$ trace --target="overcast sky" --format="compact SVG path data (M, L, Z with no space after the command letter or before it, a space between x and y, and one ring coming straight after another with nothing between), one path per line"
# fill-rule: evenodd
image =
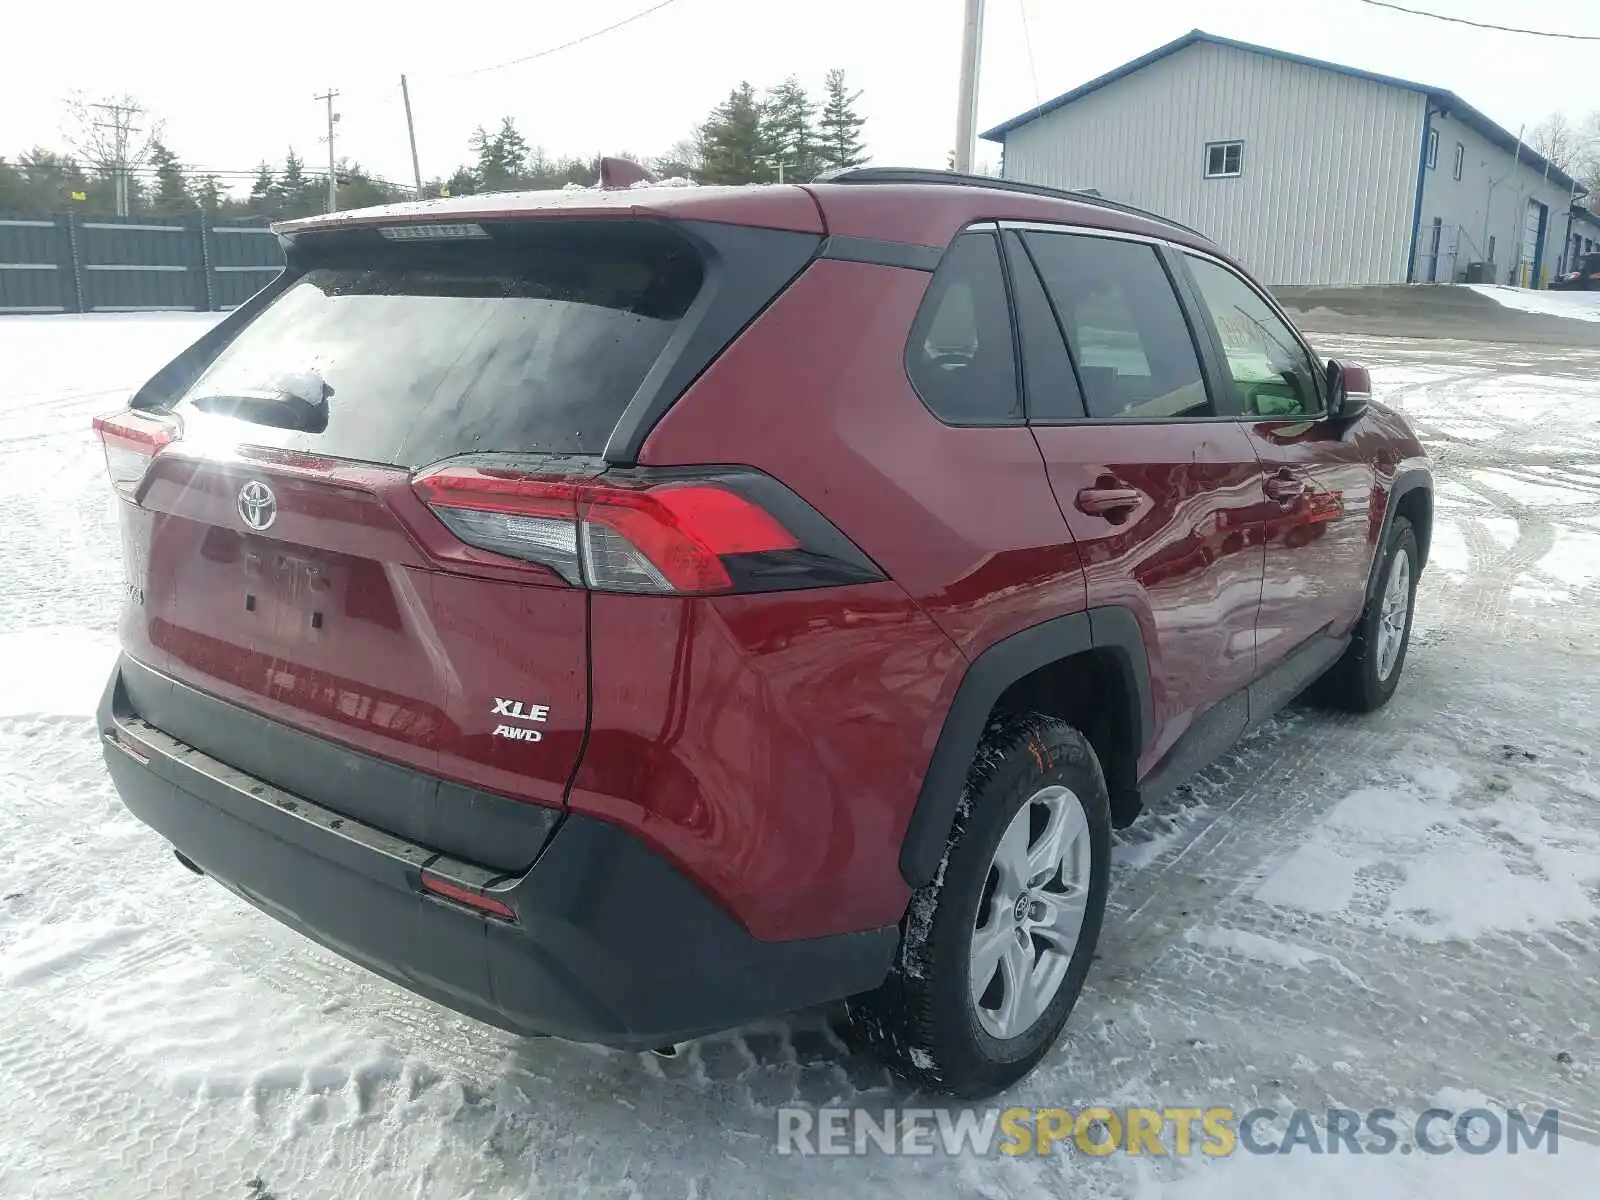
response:
M0 73L0 155L13 156L31 144L60 145L61 98L74 87L96 96L129 92L166 123L168 143L187 165L245 171L264 158L279 162L290 145L313 163L325 159L323 108L312 96L330 86L341 90L338 150L385 178L410 179L398 77L410 76L423 175L446 175L467 157L472 128L512 115L530 142L555 153L661 152L688 132L743 77L762 87L793 73L817 89L827 68L840 66L863 95L869 150L880 164L943 166L953 135L962 0L681 0L607 35L531 63L484 71L477 70L536 53L648 8L659 0L481 0L452 4L350 3L346 0L281 0L248 6L178 0L157 4L79 0L67 7L13 2L0 15L7 50ZM988 0L979 128L991 126L1195 28L1451 89L1511 130L1560 108L1576 117L1600 107L1600 45L1481 31L1417 18L1343 0ZM1600 34L1600 4L1587 0L1400 0L1457 16L1575 33Z

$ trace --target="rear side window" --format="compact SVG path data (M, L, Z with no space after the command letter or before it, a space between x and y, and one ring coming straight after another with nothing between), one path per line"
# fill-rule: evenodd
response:
M306 271L236 336L178 401L179 412L251 413L245 440L338 457L418 467L463 452L510 451L598 454L700 290L704 265L691 245L666 227L639 222L541 222L488 226L489 238L391 243L372 230L345 231L306 251ZM321 397L321 422L288 421L276 428L274 415Z
M1019 336L1028 416L1032 421L1081 420L1086 414L1061 329L1033 264L1016 233L1008 231L1004 238Z
M1065 332L1089 417L1099 419L1149 419L1209 416L1212 412L1194 343L1170 280L1153 247L1143 243L1062 233L1028 232L1024 238Z
M992 425L1021 423L1023 415L1017 383L1014 341L997 239L993 233L969 233L958 236L939 266L912 327L907 353L907 371L917 392L939 419L957 425Z

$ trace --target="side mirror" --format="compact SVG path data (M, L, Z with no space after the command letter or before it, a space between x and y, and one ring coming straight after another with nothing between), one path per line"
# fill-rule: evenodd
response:
M1330 419L1344 422L1353 421L1365 413L1371 400L1370 376L1366 368L1330 360L1327 365L1327 377L1330 398L1329 411Z

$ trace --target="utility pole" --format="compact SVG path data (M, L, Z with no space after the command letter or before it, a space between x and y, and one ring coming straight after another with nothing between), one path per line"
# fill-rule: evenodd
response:
M335 167L335 148L334 125L339 119L339 114L335 113L333 107L333 100L339 95L338 91L330 87L326 93L316 95L314 99L325 101L327 106L328 184L328 213L337 212L337 189Z
M107 122L96 122L96 128L112 130L112 160L111 165L115 210L118 217L128 217L130 208L128 148L131 134L142 132L141 128L131 126L130 122L133 116L141 111L137 106L107 102L90 105L96 109L111 113L111 120Z
M957 173L971 174L974 162L979 73L984 15L984 0L965 0L965 20L963 32L961 66L954 160L954 169Z
M414 125L408 87L407 78L403 73L400 78L414 177L418 200L422 199L422 180L417 151Z

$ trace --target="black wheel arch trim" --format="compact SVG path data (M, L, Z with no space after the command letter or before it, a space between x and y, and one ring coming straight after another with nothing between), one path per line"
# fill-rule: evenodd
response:
M1109 651L1127 684L1128 724L1139 750L1147 745L1153 730L1153 704L1148 662L1142 630L1132 610L1119 606L1104 606L1044 621L998 641L971 661L956 691L931 758L901 846L899 865L904 880L915 889L932 881L942 860L965 781L994 705L1009 686L1040 668L1091 651Z
M1380 575L1386 547L1394 519L1399 510L1402 499L1411 492L1421 490L1428 492L1431 498L1433 483L1431 472L1427 468L1418 467L1403 471L1397 475L1389 488L1380 533L1370 566L1365 596L1366 602L1370 603L1380 585ZM1425 544L1431 540L1431 530L1423 530L1419 532L1419 541ZM1418 564L1418 573L1425 565L1426 551L1423 549L1424 561Z

